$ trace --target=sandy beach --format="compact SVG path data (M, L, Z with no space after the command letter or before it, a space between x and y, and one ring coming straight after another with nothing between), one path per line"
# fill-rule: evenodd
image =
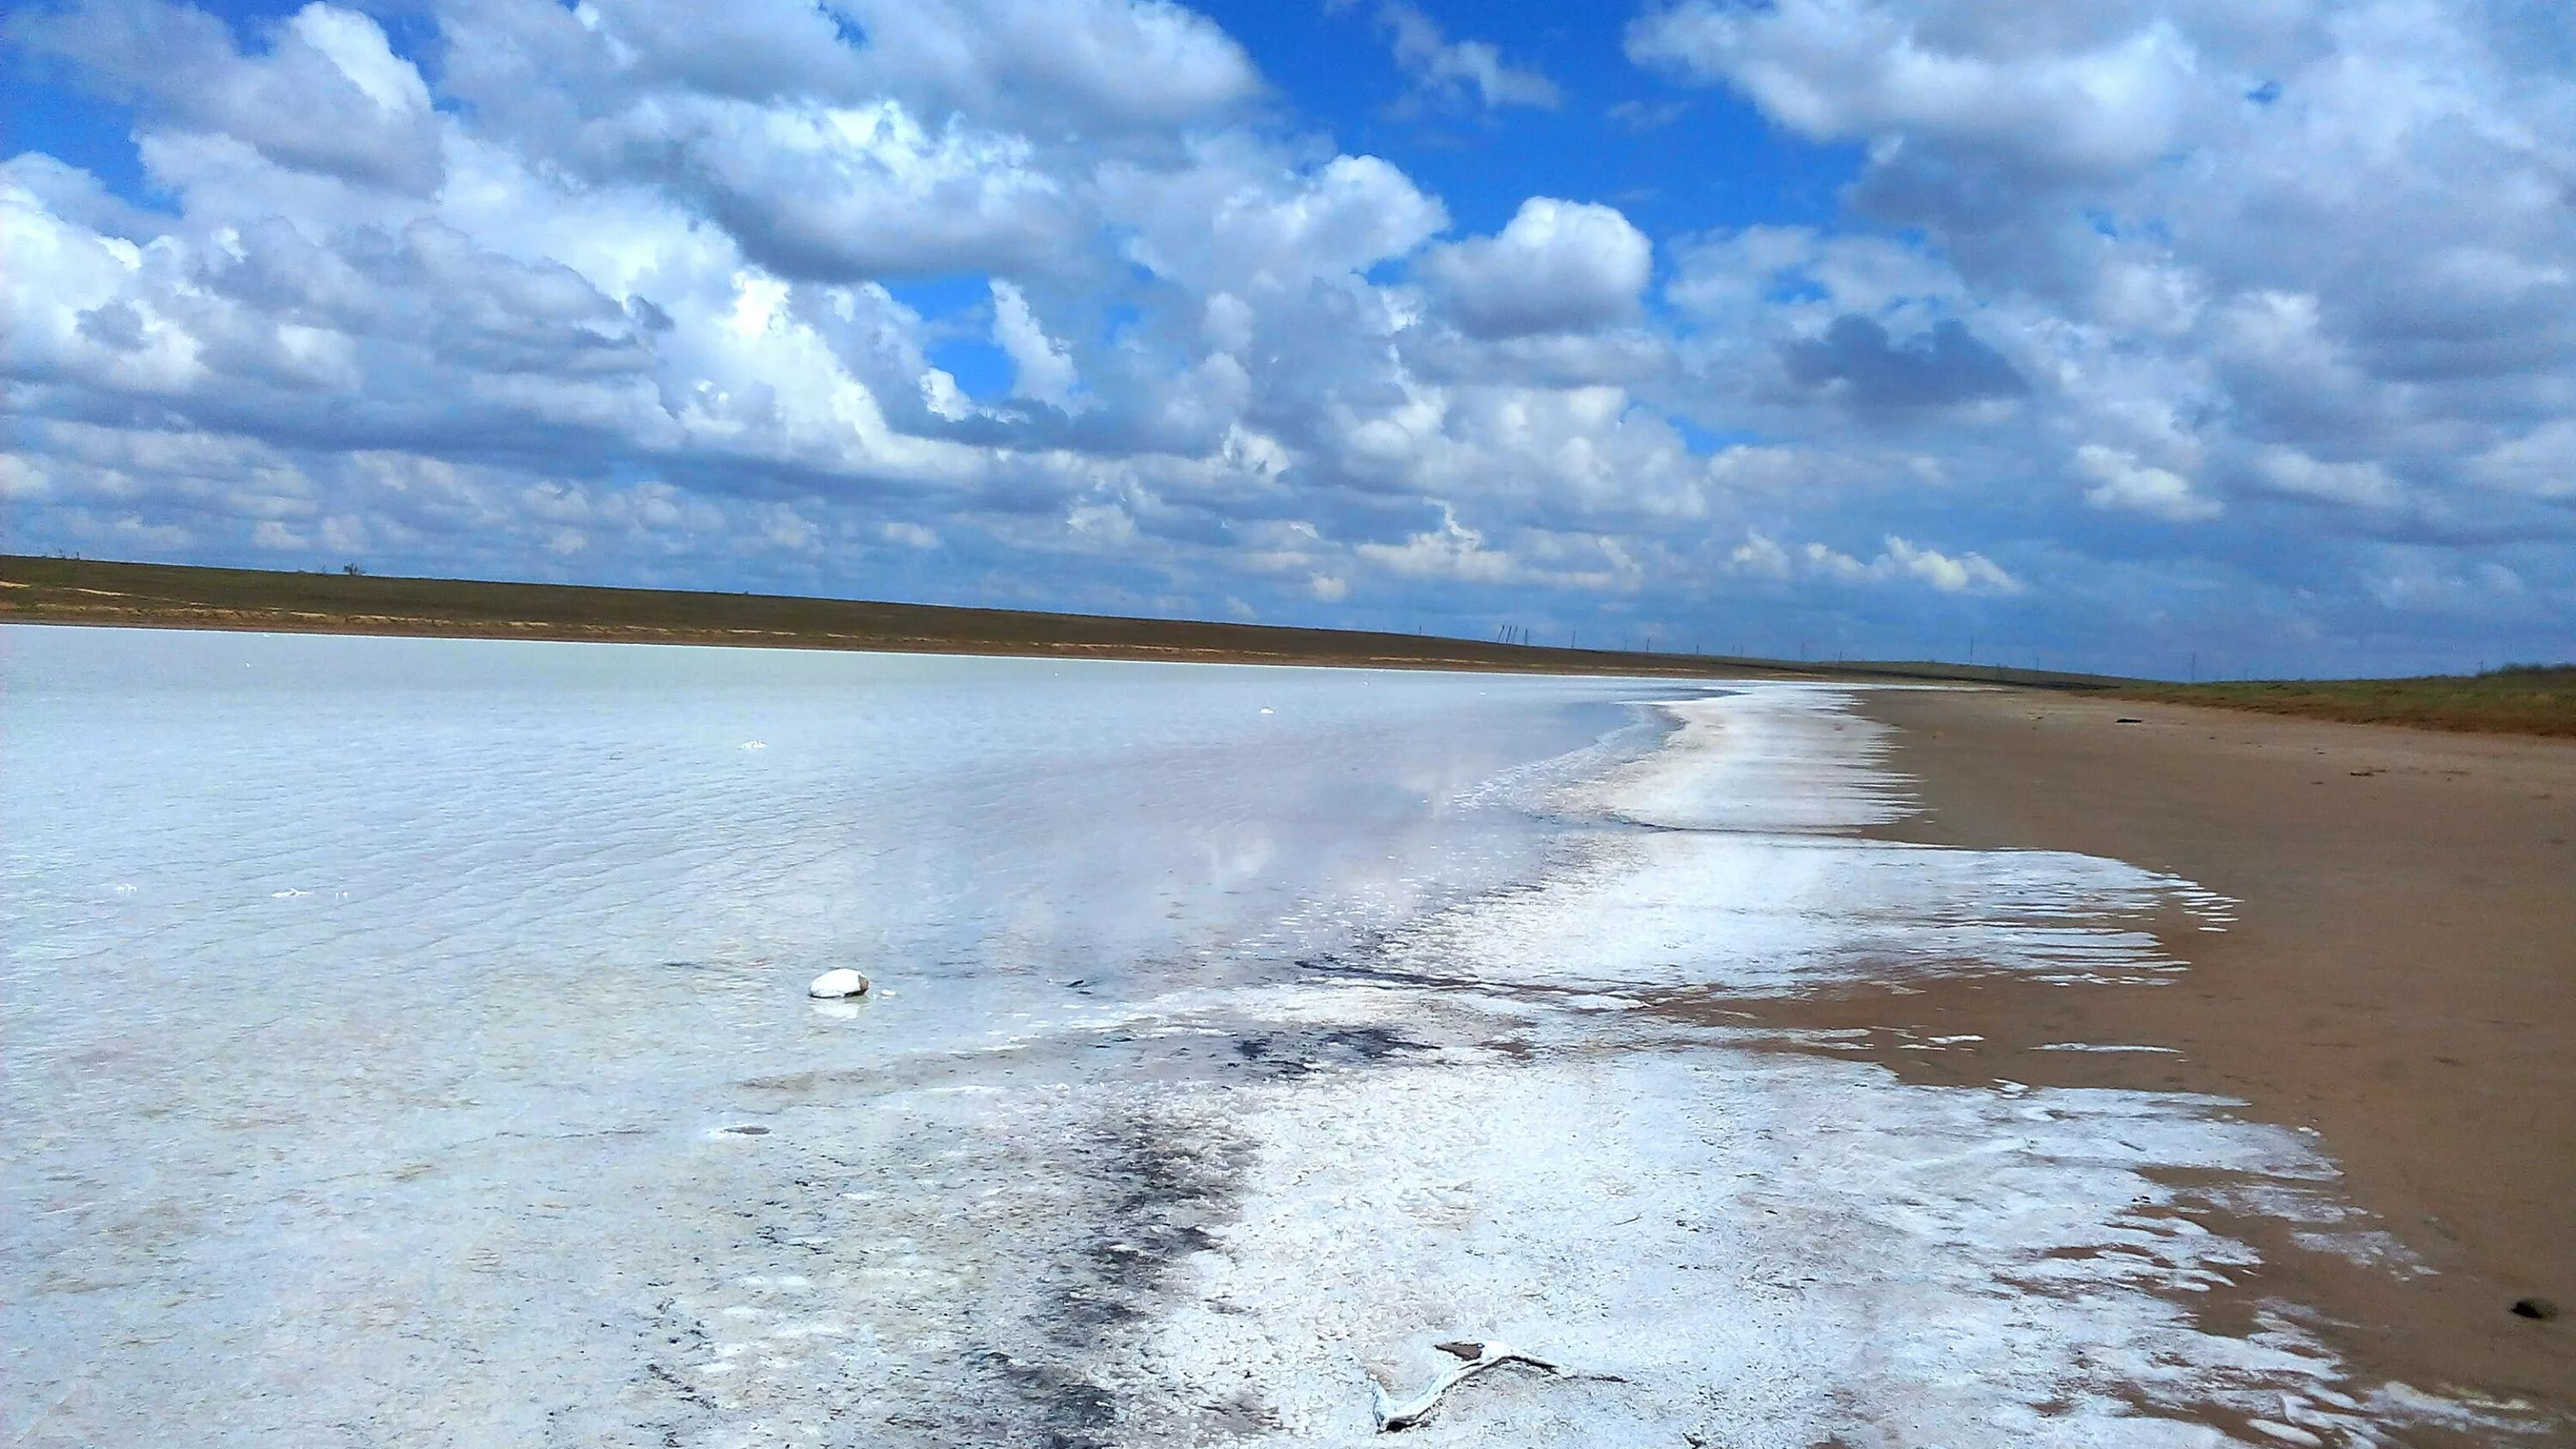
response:
M2413 1384L2473 1383L2565 1410L2576 1403L2576 1348L2569 1320L2534 1322L2509 1310L2523 1296L2576 1300L2576 932L2576 747L2562 742L2448 735L2009 691L1876 691L1863 711L1898 728L1891 765L1913 779L1926 812L1875 831L1886 838L1975 847L2074 850L2183 876L2243 903L2224 930L2174 917L2157 934L2190 969L2172 984L2104 984L2071 991L1997 973L1930 984L1921 996L1856 995L1765 1010L1771 1018L1983 1037L1940 1052L1886 1051L1883 1060L1916 1079L2205 1091L2246 1100L2250 1117L2308 1131L2342 1168L2353 1200L2424 1272L2362 1268L2348 1255L2268 1241L2257 1291L2315 1305L2340 1322L2333 1336L2372 1371ZM2165 1050L2121 1053L2039 1050L2056 1042L2126 1042Z

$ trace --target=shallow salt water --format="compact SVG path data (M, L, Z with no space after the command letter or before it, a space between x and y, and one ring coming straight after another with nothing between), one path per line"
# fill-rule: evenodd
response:
M922 1169L885 1140L956 1111L873 1080L1082 1023L1211 969L1326 947L1531 866L1542 830L1525 812L1463 797L1500 774L1641 731L1615 702L1638 687L1430 675L588 646L7 628L5 689L7 1222L12 1430L113 1439L174 1409L227 1412L243 1436L354 1420L396 1432L490 1416L462 1442L515 1442L570 1400L648 1373L634 1346L661 1323L645 1286L692 1262L722 1262L799 1143L749 1132L813 1102L866 1105L842 1130L862 1165ZM808 1003L804 983L841 963L868 970L880 991L852 1008ZM587 1408L586 1434L623 1432L616 1413Z
M2222 1199L2324 1227L2349 1220L2313 1147L2188 1094L1931 1087L1652 1009L1674 990L1755 998L1912 974L2009 969L2069 983L2170 975L2145 919L2228 907L2185 882L2086 857L1887 846L1848 833L1907 808L1878 731L1829 688L827 654L0 628L0 879L6 914L0 1427L12 1442L293 1444L1137 1444L1374 1442L1377 1412L1454 1368L1440 1341L1506 1342L1563 1370L1507 1362L1454 1386L1412 1436L1454 1444L2206 1444L2235 1434L2352 1445L2412 1421L2515 1433L2511 1415L2349 1377L2291 1304L2231 1338L2189 1312L2253 1252L2198 1220ZM804 983L840 964L879 981L863 1003L808 1002Z

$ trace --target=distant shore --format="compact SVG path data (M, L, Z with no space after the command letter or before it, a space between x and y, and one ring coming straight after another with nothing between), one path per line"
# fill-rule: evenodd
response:
M2448 731L2576 737L2576 665L2445 678L2185 684L2093 674L1930 661L1807 661L1634 649L1593 649L1443 636L768 595L233 569L0 555L0 622L100 626L1146 660L1185 662L1701 678L1758 677L1982 683Z
M2114 683L2096 676L1899 661L1826 665L1645 650L1556 647L1440 636L765 595L247 570L0 555L0 622L407 636L461 637L1379 668L1470 670L1588 675L1921 678L2084 688Z

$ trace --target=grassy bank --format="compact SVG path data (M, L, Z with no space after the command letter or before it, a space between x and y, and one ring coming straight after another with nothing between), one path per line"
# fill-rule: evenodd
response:
M2512 666L2475 675L2323 681L2255 681L2176 685L2127 685L2118 690L2121 696L2167 703L2209 705L2351 722L2390 724L2450 730L2576 737L2576 665Z

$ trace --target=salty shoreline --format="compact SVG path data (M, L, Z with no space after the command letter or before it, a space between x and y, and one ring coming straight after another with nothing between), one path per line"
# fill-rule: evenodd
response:
M2432 1273L2357 1272L2337 1254L2267 1253L2268 1286L2343 1319L2353 1351L2378 1371L2417 1382L2472 1382L2576 1412L2576 1364L2567 1321L2534 1322L2507 1311L2518 1297L2575 1300L2576 1102L2576 972L2566 954L2576 923L2576 746L2007 691L1895 691L1865 694L1862 712L1896 727L1891 766L1911 776L1926 813L1872 831L1885 838L1962 846L2078 850L2184 876L2243 903L2224 931L2169 918L2157 933L2190 970L2174 984L2057 991L2000 975L1944 983L1915 998L1786 1007L1784 1016L1811 1025L1878 1024L1982 1041L1882 1057L1914 1079L2205 1090L2248 1101L2247 1116L2308 1131L2339 1164L2352 1198ZM2157 1051L2089 1053L2036 1050L2063 1041L2134 1043Z
M2065 998L2189 989L2188 944L2232 930L2238 904L2187 878L2100 855L1900 840L1916 794L1887 729L1855 711L1861 691L1760 684L1733 695L1658 706L1680 725L1655 752L1557 797L1573 816L1602 822L1542 880L1408 924L1347 966L1387 998L1374 1004L1309 985L1289 999L1347 1024L1401 1024L1419 1055L1233 1104L1243 1185L1140 1375L1214 1386L1228 1364L1251 1363L1273 1426L1292 1442L1354 1442L1345 1362L1358 1357L1384 1398L1441 1371L1435 1338L1534 1350L1613 1390L1548 1379L1480 1387L1437 1442L1614 1442L1646 1425L1713 1443L2016 1443L2203 1445L2219 1441L2466 1446L2536 1439L2566 1425L2553 1405L2474 1363L2434 1372L2353 1335L2326 1279L2404 1279L2419 1264L2360 1206L2318 1140L2184 1079L2109 1081L2099 1062L2167 1059L2115 1013L2091 1012L2078 1035L2019 1040L1963 1020L1918 1029L1961 995L1992 988ZM1985 1059L1990 1039L2077 1066L2057 1074L2017 1051L2010 1076Z

